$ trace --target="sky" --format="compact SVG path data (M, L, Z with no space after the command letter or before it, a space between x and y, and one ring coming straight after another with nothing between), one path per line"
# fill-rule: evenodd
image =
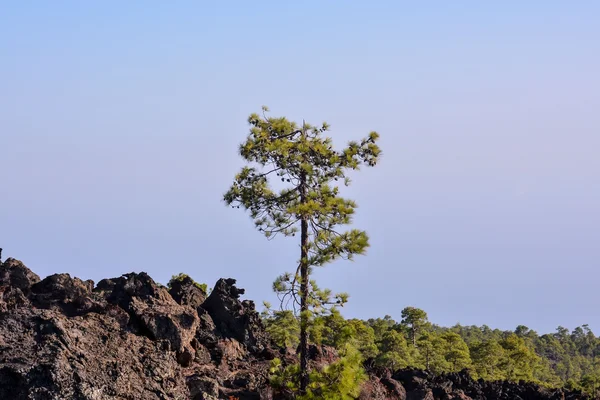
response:
M389 315L399 321L401 310L408 305L424 309L433 323L448 326L457 323L512 330L521 323L541 333L553 332L560 325L571 329L586 323L600 335L598 283L600 276L600 24L600 3L595 1L411 2L387 1L219 1L145 1L83 2L4 1L0 3L0 243L4 258L17 257L42 277L61 272L93 280L144 270L163 284L179 271L211 286L221 277L233 277L261 311L263 300L276 301L270 286L278 274L292 269L300 254L295 238L266 241L244 211L226 207L221 198L243 163L236 150L248 133L247 116L267 104L273 115L316 124L327 121L337 147L377 130L383 154L380 164L353 175L353 185L341 193L359 203L353 226L368 231L372 247L353 262L340 261L314 272L319 285L351 294L342 312L346 317L367 318Z

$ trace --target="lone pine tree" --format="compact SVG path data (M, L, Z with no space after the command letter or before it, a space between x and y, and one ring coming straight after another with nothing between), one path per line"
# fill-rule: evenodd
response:
M346 173L350 170L358 170L361 165L375 166L381 153L376 141L380 136L374 131L359 142L352 141L341 151L334 150L331 138L322 136L330 127L324 122L320 128L303 122L301 127L284 117L276 118L266 116L267 108L263 107L262 115L252 114L248 119L251 129L246 141L240 146L239 153L250 165L245 166L236 176L232 186L224 196L224 201L234 208L242 207L250 212L256 226L270 240L278 235L293 236L300 230L300 259L294 273L285 273L276 279L273 285L283 306L291 303L295 311L300 308L300 392L304 393L309 383L308 364L308 327L311 315L322 312L329 305L341 305L348 300L346 294L331 295L330 290L321 290L310 277L313 267L322 266L339 258L352 259L354 254L363 254L369 245L367 233L356 229L338 233L336 226L350 223L356 207L355 202L341 197L335 182L342 180L348 187L350 180ZM272 186L273 180L283 184L283 188L277 191Z

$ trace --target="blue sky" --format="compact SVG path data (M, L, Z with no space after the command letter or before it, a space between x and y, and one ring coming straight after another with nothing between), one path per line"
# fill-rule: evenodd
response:
M220 200L243 161L235 153L247 134L246 116L266 104L275 116L332 124L331 134L338 145L376 129L381 135L382 161L376 168L361 171L345 194L359 202L354 226L368 230L372 244L366 256L332 265L315 273L322 286L351 293L345 316L365 318L389 315L400 320L400 310L408 304L425 309L433 322L444 325L477 323L510 330L522 323L543 333L587 323L600 334L597 287L600 276L600 112L600 48L599 3L593 1L417 2L378 1L230 2L75 2L4 2L0 6L0 244L5 256L20 258L42 277L59 271L94 280L142 270L165 284L172 274L183 272L211 285L220 277L234 277L256 303L275 299L270 290L273 279L297 260L297 243L290 239L265 241L242 210L229 210Z

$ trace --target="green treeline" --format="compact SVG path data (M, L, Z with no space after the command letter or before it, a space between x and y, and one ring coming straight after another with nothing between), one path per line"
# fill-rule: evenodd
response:
M430 323L424 310L408 307L402 311L402 321L395 321L390 316L365 321L357 319L344 319L336 309L327 315L315 317L310 326L310 338L312 343L331 346L344 352L351 348L358 350L361 358L353 357L356 362L371 359L375 364L393 369L412 367L429 370L435 373L454 372L467 369L473 377L494 380L530 381L553 387L580 388L591 394L598 394L600 390L600 341L586 324L571 331L559 326L555 333L541 335L521 324L513 331L504 331L483 326L465 326L457 325L447 328ZM262 315L268 331L280 346L295 348L298 344L299 323L291 311L275 311L267 310Z

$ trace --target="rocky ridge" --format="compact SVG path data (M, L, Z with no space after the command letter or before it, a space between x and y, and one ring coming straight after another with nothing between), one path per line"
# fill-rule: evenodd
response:
M294 355L276 347L265 332L253 302L239 299L245 290L235 287L235 279L219 279L209 296L188 277L174 282L170 289L156 283L145 273L129 273L117 278L102 280L96 284L63 274L54 274L42 279L17 260L10 258L0 265L0 399L15 400L159 400L214 400L218 399L263 400L279 398L268 385L269 361L276 357L290 360ZM368 362L364 363L371 379L363 385L361 399L440 400L564 400L587 399L581 393L546 389L533 384L474 381L465 372L434 377L423 371L410 370L392 371L374 368ZM317 347L312 353L313 365L321 365L335 359L335 350Z

